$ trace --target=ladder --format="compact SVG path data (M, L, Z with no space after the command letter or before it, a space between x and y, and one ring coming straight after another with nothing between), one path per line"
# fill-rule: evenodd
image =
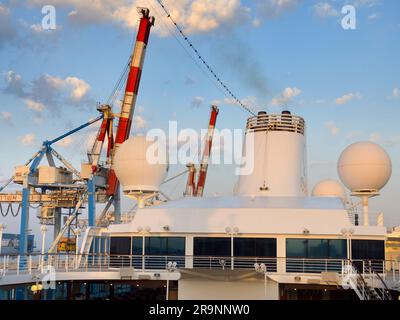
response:
M351 287L354 291L360 300L392 300L389 289L384 281L379 274L374 271L370 266L364 264L363 269L363 274L359 273L356 267L350 262L346 266L344 270L343 276L344 280L343 284ZM371 286L367 280L372 280L376 279L379 281L382 288L376 288Z
M97 227L88 227L85 233L82 243L80 252L77 263L77 266L81 267L85 267L86 266L88 262L88 258L90 254L90 251L94 237L100 235L101 231L101 228Z

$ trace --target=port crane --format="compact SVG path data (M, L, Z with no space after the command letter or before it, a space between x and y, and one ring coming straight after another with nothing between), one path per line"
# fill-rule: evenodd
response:
M188 172L188 177L185 191L183 196L189 196L202 197L204 192L205 183L208 169L209 161L211 153L213 137L217 118L219 111L217 106L213 105L211 108L210 117L207 134L205 140L204 149L197 179L196 178L196 166L192 163L187 164Z
M0 193L0 205L4 203L9 204L6 212L1 211L3 215L13 211L12 206L17 205L20 211L20 228L19 253L22 255L27 253L29 210L33 203L41 207L39 217L42 224L54 224L54 241L48 252L54 252L64 233L68 230L75 231L71 227L87 202L88 210L88 226L93 228L96 224L96 203L106 203L101 218L113 203L116 221L120 216L119 182L112 168L113 158L118 147L129 137L145 56L151 28L154 24L154 19L147 8L138 8L140 19L134 50L130 58L129 69L122 106L120 114L114 114L111 105L98 105L99 116L70 131L52 140L44 141L40 149L22 166L17 167L13 176L0 188L0 192L13 182L22 186L22 192ZM95 141L88 155L88 162L82 164L80 171L75 168L59 153L52 147L55 143L99 121L101 124ZM106 160L105 164L100 164L101 153L107 137L107 144ZM68 209L68 217L62 227L62 209ZM113 126L114 118L118 118L117 132L114 139ZM47 158L48 166L41 165L43 158ZM62 166L57 166L55 160L60 160Z

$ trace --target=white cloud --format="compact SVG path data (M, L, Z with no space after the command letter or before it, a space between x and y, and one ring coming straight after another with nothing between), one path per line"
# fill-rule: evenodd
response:
M262 19L256 18L255 17L252 21L252 25L257 28L258 27L260 26L262 21L260 20Z
M374 13L367 16L368 20L374 20L378 18L379 16L379 14L378 13Z
M76 77L70 76L63 79L63 78L55 76L51 76L46 73L43 77L44 81L48 83L47 84L56 89L65 89L68 93L73 101L78 102L82 100L87 94L91 88L89 84L83 80Z
M29 109L37 112L41 112L44 111L45 107L42 103L39 103L34 101L30 99L25 99L25 102L27 106Z
M313 6L314 13L318 16L321 17L334 17L338 16L339 13L338 12L335 8L332 7L332 5L326 2L320 2Z
M1 119L5 121L11 121L12 117L12 113L10 112L4 111L3 110L0 114Z
M10 12L9 8L6 7L0 3L0 14L3 15L9 15L10 13Z
M133 129L136 131L140 131L146 128L147 126L147 122L142 116L138 115L135 116L134 115L132 119L133 123Z
M333 122L326 122L325 125L326 128L328 128L332 136L336 136L340 132L340 128L336 126Z
M357 0L352 4L356 7L365 7L370 8L381 4L381 0Z
M361 139L359 138L362 136L363 132L359 131L351 131L346 135L346 139L349 140Z
M247 6L243 0L163 0L163 3L170 13L172 18L181 26L186 33L190 34L210 32L222 28L230 28L247 23L257 27L261 24L263 19L277 17L295 8L302 0L258 0L251 2L253 9ZM127 28L136 29L139 18L136 7L146 7L150 8L152 14L157 16L157 21L153 32L161 36L171 36L169 28L173 30L174 26L157 3L153 0L94 0L90 1L74 0L53 0L52 4L58 7L63 7L69 9L68 18L70 22L78 24L94 24L112 22ZM48 4L48 0L27 0L28 6L34 6L39 7Z
M400 135L395 135L397 136L392 136L387 139L386 138L385 144L390 147L392 147L400 144Z
M65 81L65 83L71 87L71 98L76 101L80 101L81 99L85 97L91 88L90 85L83 80L76 77L67 77L64 81Z
M35 134L31 133L29 134L27 134L22 137L21 136L20 142L24 145L28 146L33 144L34 143L36 139Z
M210 102L211 105L215 105L217 106L224 105L228 105L239 106L239 103L233 98L225 98L221 100L219 99L215 99L211 101ZM240 99L241 102L247 107L253 110L257 108L257 98L254 96L248 96Z
M292 101L295 97L301 94L301 90L295 87L293 88L287 87L289 88L285 88L282 93L276 96L271 100L270 104L273 106L277 106L286 105Z
M43 74L38 78L31 81L26 81L18 74L10 69L5 75L6 87L1 90L5 93L13 95L24 100L28 108L37 112L41 112L45 110L55 114L60 114L61 107L66 105L81 106L93 105L94 101L88 96L91 89L90 85L85 81L75 76L69 76L64 78L57 76L52 76L48 74Z
M38 33L44 32L44 30L41 24L32 24L34 25L30 25L30 29L35 32Z
M63 139L57 142L56 145L61 147L63 148L67 148L73 145L75 141L73 137L69 136L68 136Z
M172 29L173 26L162 10L156 2L152 0L135 0L131 1L121 0L95 0L91 1L73 0L53 0L51 4L61 7L73 8L67 15L71 22L82 24L92 24L106 22L114 22L128 28L136 29L139 18L136 7L147 7L154 11L153 7L162 15L161 20L157 22L153 31L162 36L169 36L168 28L164 26L165 22ZM240 0L164 0L163 2L170 12L173 19L188 33L195 33L208 32L224 26L240 24L249 19L250 9L242 4ZM35 6L42 6L47 4L48 0L29 0L27 4Z
M372 133L370 136L370 141L375 142L379 142L381 139L381 135L378 133Z
M14 24L11 18L10 11L6 6L0 3L0 48L4 45L10 44L14 43L17 38L17 32L16 32Z
M203 103L205 99L203 99L205 98L200 96L197 96L193 97L193 98L191 103L192 107L199 108Z
M281 15L287 12L288 11L292 10L299 4L301 0L257 0L256 3L256 8L260 16L271 17L276 17Z
M392 96L396 98L400 97L400 88L396 88L398 87L394 88L392 94L394 95Z
M347 103L355 99L361 99L362 97L360 93L350 93L336 99L336 104L338 105L342 105Z

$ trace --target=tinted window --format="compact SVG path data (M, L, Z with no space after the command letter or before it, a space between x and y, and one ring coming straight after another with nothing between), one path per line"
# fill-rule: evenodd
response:
M133 237L132 240L132 254L135 255L142 255L142 239L143 241L142 237Z
M167 247L168 249L168 255L172 255L183 256L185 255L185 238L181 237L169 237L168 239L167 237L168 243Z
M347 257L347 251L346 240L337 239L286 239L286 256L289 258L301 258L320 259L318 258L327 259L342 259Z
M360 259L381 260L385 260L385 248L384 241L378 240L351 240L352 246L352 259Z
M218 256L223 257L231 255L231 238L216 238L194 237L194 256Z
M276 257L276 239L264 238L234 238L234 256L239 257Z
M307 257L307 241L304 239L287 239L286 242L286 256L290 258L305 257Z
M347 241L345 240L329 240L329 257L333 259L339 259L346 258L347 256Z
M310 258L325 258L329 256L328 250L328 240L309 239L307 244L308 248L308 253L307 257Z
M110 248L110 254L115 254L130 255L131 253L131 237L111 237Z
M146 237L145 240L146 247L144 252L148 255L181 255L181 256L185 255L185 237Z

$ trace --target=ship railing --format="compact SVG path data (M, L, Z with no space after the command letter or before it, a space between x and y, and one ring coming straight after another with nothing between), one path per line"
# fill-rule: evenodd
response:
M371 274L378 274L383 280L400 284L400 262L384 260L358 260L336 259L284 258L260 257L204 256L162 255L154 255L94 254L85 255L75 254L54 254L0 255L0 278L10 275L30 274L47 271L51 269L58 272L81 271L110 271L125 268L134 268L138 270L165 270L172 267L189 269L230 270L255 269L255 265L262 265L267 273L310 273L335 272L341 274L345 271L345 267L352 263L359 273L367 277Z
M298 116L286 114L264 114L251 117L247 120L246 129L256 131L280 131L295 132L304 135L305 129L305 122L303 118Z

